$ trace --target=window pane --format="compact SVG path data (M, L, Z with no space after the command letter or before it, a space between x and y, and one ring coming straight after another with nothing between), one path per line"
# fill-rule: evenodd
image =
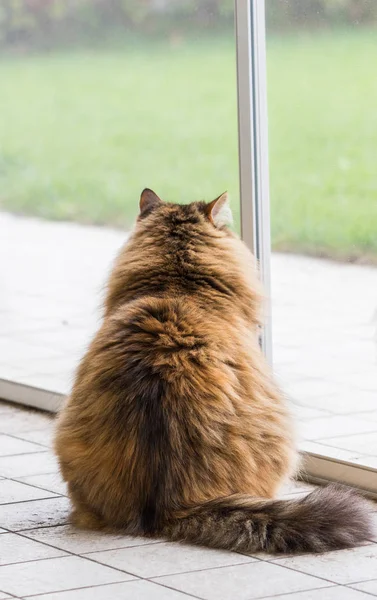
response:
M377 83L375 75L377 3L365 0L336 2L323 0L318 2L291 0L284 2L267 0L269 119L273 256L272 267L274 354L276 368L303 421L302 436L312 442L304 447L324 454L337 453L340 458L355 459L376 466L377 433L377 379L375 334L377 299L377 200L377 175L375 166Z
M69 388L69 375L98 322L101 288L112 260L137 216L139 194L144 187L152 188L168 201L211 200L228 189L239 229L236 63L232 2L157 0L142 2L103 1L51 2L11 2L9 12L0 24L0 71L2 86L0 105L1 252L1 343L0 377L63 392Z

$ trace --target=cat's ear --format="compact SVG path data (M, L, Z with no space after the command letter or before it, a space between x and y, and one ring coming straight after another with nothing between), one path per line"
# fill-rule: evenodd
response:
M208 218L215 226L220 227L224 225L231 225L233 222L233 218L231 209L229 203L229 197L227 192L225 192L208 204L206 206L206 215Z
M162 201L155 192L148 188L145 188L142 192L140 198L139 206L140 210L139 216L143 216L150 212L155 208L161 204L162 204Z

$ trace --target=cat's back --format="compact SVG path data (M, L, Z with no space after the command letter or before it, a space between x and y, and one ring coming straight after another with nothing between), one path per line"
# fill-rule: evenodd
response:
M226 335L226 331L233 330L235 335L237 327L231 314L226 317L206 310L204 306L188 296L165 296L157 297L152 296L142 298L119 307L112 316L107 318L101 331L95 352L108 354L107 358L121 377L128 373L129 377L128 386L136 382L140 385L144 382L150 383L149 379L160 379L167 384L193 377L197 378L200 372L224 360L228 344L230 353L234 351L234 344Z

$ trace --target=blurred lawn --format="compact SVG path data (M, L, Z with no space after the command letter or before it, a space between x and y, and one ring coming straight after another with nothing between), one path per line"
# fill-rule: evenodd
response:
M238 215L238 186L235 59L233 39L210 39L173 46L148 42L111 50L94 51L76 50L62 54L0 58L0 205L2 209L54 219L64 219L129 227L136 216L139 191L147 185L169 200L211 199L226 189L230 191ZM275 248L346 258L361 256L377 257L377 79L374 74L377 51L375 32L361 31L357 33L337 32L300 37L275 38L269 41L268 52L272 236Z

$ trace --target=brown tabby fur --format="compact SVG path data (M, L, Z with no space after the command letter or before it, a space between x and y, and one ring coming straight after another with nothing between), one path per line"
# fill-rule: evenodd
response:
M261 297L253 257L244 244L217 218L225 201L224 195L207 206L203 201L186 205L165 204L152 192L146 189L141 196L141 213L131 236L119 256L109 280L103 323L80 364L71 396L58 421L55 447L74 508L73 519L79 527L117 527L130 534L162 537L241 551L319 551L350 546L367 538L371 529L367 503L354 492L332 485L301 500L273 500L281 485L295 472L297 461L291 417L256 341Z

